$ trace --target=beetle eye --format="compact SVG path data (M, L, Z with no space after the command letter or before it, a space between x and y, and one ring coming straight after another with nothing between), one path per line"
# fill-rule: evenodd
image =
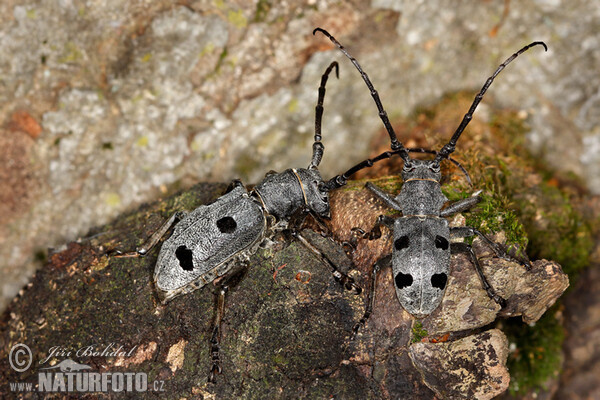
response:
M328 203L328 191L325 187L325 186L323 182L313 181L314 186L315 186L322 202Z

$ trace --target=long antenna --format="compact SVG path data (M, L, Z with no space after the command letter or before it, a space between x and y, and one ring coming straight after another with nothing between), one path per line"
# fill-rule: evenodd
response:
M317 32L321 32L330 39L347 58L349 58L359 72L370 91L371 95L375 102L379 112L379 115L389 135L391 142L391 149L398 152L399 155L406 163L409 159L408 151L405 148L402 143L398 141L397 136L390 122L386 112L384 109L378 94L368 76L363 70L357 60L352 56L348 52L334 37L325 30L321 28L316 28L313 32L313 36Z
M362 169L372 167L377 162L390 158L395 155L400 155L402 151L409 152L433 154L438 154L438 151L420 148L405 148L402 150L386 151L373 158L364 160L352 167L342 174L335 176L322 185L328 191L344 186L350 177ZM464 174L470 186L472 186L472 182L468 173L460 163L451 157L447 157L447 159L457 166Z
M313 169L317 168L321 161L324 151L324 147L321 141L322 140L321 133L321 127L323 111L323 105L328 77L334 67L335 69L336 76L339 80L339 67L338 63L334 61L328 67L322 76L320 85L318 91L318 100L315 109L315 131L313 147L313 153L311 163L308 169Z
M478 94L476 96L468 112L464 116L460 124L454 133L451 139L439 152L434 161L439 162L443 159L447 158L455 149L456 143L462 133L471 120L474 112L477 107L478 106L487 90L497 75L511 62L522 53L537 45L542 45L546 52L548 48L545 43L541 41L535 41L524 47L515 53L502 63L496 70L493 75L489 77Z

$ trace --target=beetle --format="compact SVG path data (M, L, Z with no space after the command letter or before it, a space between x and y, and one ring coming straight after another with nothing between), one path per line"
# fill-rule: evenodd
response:
M390 137L391 151L384 152L374 159L379 160L398 155L403 161L402 178L404 182L399 195L393 196L371 183L366 184L366 188L389 207L402 213L401 217L379 216L370 232L366 232L359 228L353 228L353 246L360 238L372 240L380 238L382 225L390 230L393 242L392 253L381 258L372 266L370 289L363 317L354 328L354 334L372 313L377 273L385 266L391 265L396 294L403 308L416 318L422 318L432 313L442 301L448 280L451 254L458 252L466 253L474 265L486 293L503 308L507 302L491 286L483 273L477 257L470 244L450 241L455 238L479 236L499 257L518 262L530 269L529 261L519 260L509 255L504 248L473 227L450 227L446 218L456 213L468 210L481 200L478 192L468 198L452 203L443 208L449 200L442 194L440 165L455 149L457 141L472 118L474 112L493 80L506 66L522 53L539 44L547 50L545 42L536 41L525 46L504 61L486 81L448 143L438 151L405 148L398 140L376 91L369 78L359 64L333 36L321 28L316 28L312 34L320 32L329 38L357 68L370 91L378 109L380 117ZM410 158L409 152L423 152L435 154L433 161Z
M328 257L309 242L299 231L304 220L309 214L324 228L324 219L330 218L329 192L346 184L349 177L362 168L369 167L372 163L361 163L327 181L323 180L318 169L325 149L321 141L321 125L326 83L333 68L339 78L339 67L337 62L332 62L322 76L315 113L315 131L312 156L309 168L291 168L280 173L268 172L262 181L249 190L238 180L234 180L223 195L210 204L202 205L188 213L181 211L174 213L148 240L143 246L131 253L120 253L117 257L133 257L146 255L175 224L172 234L164 242L158 255L153 277L158 296L164 304L177 297L201 288L207 284L220 280L211 343L212 365L209 380L214 381L216 373L221 373L219 343L220 327L224 312L226 292L246 266L250 257L259 247L267 245L279 233L298 240L331 267L335 279L342 283L345 288L360 293L361 288L354 284L353 279L340 271Z

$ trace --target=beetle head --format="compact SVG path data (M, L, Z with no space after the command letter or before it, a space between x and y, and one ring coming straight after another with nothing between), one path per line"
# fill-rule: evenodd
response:
M329 191L324 183L319 171L315 168L311 169L298 169L297 173L300 178L306 201L306 205L317 215L324 218L330 218Z
M422 160L409 158L404 164L402 172L402 177L405 182L408 180L413 179L434 180L438 182L441 180L440 164L435 160Z

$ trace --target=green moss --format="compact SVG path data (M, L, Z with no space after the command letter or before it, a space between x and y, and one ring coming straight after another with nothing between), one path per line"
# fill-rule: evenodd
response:
M259 0L257 4L255 14L253 20L253 22L264 22L266 19L268 13L272 6L271 3L267 0Z
M544 386L549 379L558 375L560 371L562 358L561 348L565 337L564 329L559 318L559 306L554 306L533 326L524 326L520 320L509 320L503 330L509 339L510 344L516 344L516 350L510 355L507 363L511 377L510 391L513 395L526 393L532 390L549 389Z
M67 42L61 56L58 60L61 63L73 63L77 62L81 60L83 56L81 51L74 42Z
M586 221L579 211L574 208L568 195L546 181L539 186L539 199L543 200L543 203L535 203L529 202L525 199L520 199L519 206L523 211L523 218L526 228L532 239L528 250L531 257L535 259L542 258L555 260L563 266L563 271L569 275L571 279L575 278L582 269L589 265L589 258L594 245L593 238L593 231L591 221Z
M493 194L483 193L481 195L482 200L474 211L466 214L466 225L477 228L484 233L489 233L504 232L506 236L508 248L514 245L519 250L526 249L528 242L528 237L523 226L515 213L507 207L507 200Z
M251 172L256 170L260 165L260 161L248 153L244 153L238 157L237 161L234 167L235 172L244 180L248 177Z
M428 336L428 332L427 331L423 326L421 322L417 320L416 319L413 323L412 330L412 334L411 343L415 343L419 342L424 338Z
M218 74L224 62L227 57L228 53L228 51L227 47L224 47L219 56L219 58L213 72L213 74Z
M402 181L399 177L395 176L385 176L380 178L374 179L369 179L355 180L349 181L347 185L343 186L340 190L349 191L356 191L363 190L367 181L372 183L391 194L395 194L399 193L402 185Z
M572 282L579 271L589 264L589 257L593 247L591 223L585 221L581 213L572 206L573 196L553 183L555 172L542 165L524 149L525 123L514 114L507 112L493 116L490 127L502 152L495 157L484 157L484 162L487 166L479 184L487 190L478 212L467 216L467 224L480 224L492 231L500 229L506 231L508 242L519 244L521 249L527 244L527 253L531 259L551 259L561 264L564 272L568 274ZM510 341L517 347L508 362L511 377L511 392L523 394L529 391L545 389L545 384L559 373L562 355L561 351L564 338L564 329L558 317L558 305L546 313L534 326L525 326L520 319L507 321L504 330ZM532 181L534 172L543 176L540 183Z
M248 22L246 18L243 14L243 12L241 9L236 11L230 10L229 9L228 13L227 17L229 22L237 28L244 28L247 26Z
M470 191L452 186L442 186L442 190L443 194L447 197L449 202L453 202L464 199L470 196L471 195Z
M397 177L385 177L374 180L373 183L387 192L395 195L399 193L401 189L402 185L402 180Z

